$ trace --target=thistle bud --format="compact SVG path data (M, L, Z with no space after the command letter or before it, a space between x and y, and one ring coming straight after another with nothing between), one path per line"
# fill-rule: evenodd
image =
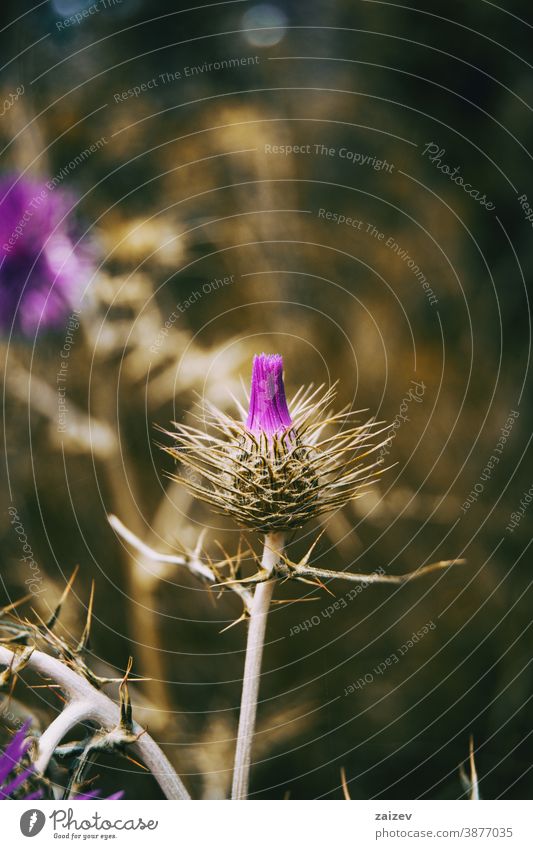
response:
M283 379L283 361L281 355L268 355L264 354L254 357L253 363L249 410L246 425L247 430L257 436L263 433L270 437L286 430L291 427L292 421L287 404Z
M329 414L328 410L335 393L335 387L323 392L323 387L299 389L291 404L287 403L283 379L283 361L281 355L261 355L254 357L248 414L245 421L240 422L230 418L215 408L210 408L211 433L185 425L177 425L178 431L172 435L175 444L165 449L194 474L174 476L196 497L210 504L219 512L231 516L238 524L266 533L300 527L314 517L338 508L362 494L362 487L382 472L380 459L364 464L365 457L386 443L372 444L376 423L371 421L361 426L350 426L352 413ZM338 434L324 435L330 429L336 429Z

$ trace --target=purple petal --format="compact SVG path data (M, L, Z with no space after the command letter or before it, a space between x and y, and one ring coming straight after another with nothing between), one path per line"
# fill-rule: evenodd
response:
M98 788L94 790L79 794L75 797L76 801L83 800L90 800L99 797L101 792ZM125 792L121 790L116 792L108 797L104 797L108 800L114 800L121 799Z
M249 431L256 435L264 433L269 437L287 430L293 424L287 405L283 380L283 358L279 355L267 355L263 354L254 357L253 364L249 411L246 426Z
M0 756L0 787L7 777L19 763L29 747L30 741L25 739L30 724L29 719L16 733L4 751Z
M100 790L97 789L78 794L75 798L77 800L90 800L99 797L100 794Z
M33 766L24 770L9 783L0 788L0 798L9 799L13 794L34 772Z
M37 790L25 796L24 799L26 801L42 798L43 794L42 790Z

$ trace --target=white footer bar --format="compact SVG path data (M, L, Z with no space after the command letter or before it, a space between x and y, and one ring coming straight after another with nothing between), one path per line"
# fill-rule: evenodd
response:
M447 847L497 847L501 849L531 849L533 845L533 826L531 822L531 804L526 801L350 801L254 801L234 803L219 801L174 802L121 800L59 803L51 802L5 802L0 806L2 847L30 846L34 848L77 844L82 845L144 847L156 849L205 847L209 849L321 849L366 849L370 847L406 847L412 849Z

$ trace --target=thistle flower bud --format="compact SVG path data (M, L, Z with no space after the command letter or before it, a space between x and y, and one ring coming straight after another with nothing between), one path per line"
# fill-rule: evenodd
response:
M281 355L262 355L254 357L248 416L240 422L230 418L214 407L208 407L208 431L185 425L176 425L177 433L169 433L175 443L165 450L189 469L189 476L174 476L196 497L210 504L218 512L231 516L238 524L265 533L300 527L314 517L341 507L347 502L363 494L362 487L382 472L380 458L365 465L365 458L382 447L386 440L373 446L373 438L384 430L375 431L376 423L371 420L360 426L351 426L352 413L331 414L327 411L335 395L335 386L324 392L323 387L299 389L289 406L286 399L283 378L283 361ZM335 429L336 433L325 435L328 429Z
M281 355L267 355L263 353L259 356L255 356L253 362L249 410L246 425L247 430L257 436L264 433L269 437L284 431L292 425L292 421L287 404L283 379L283 361Z

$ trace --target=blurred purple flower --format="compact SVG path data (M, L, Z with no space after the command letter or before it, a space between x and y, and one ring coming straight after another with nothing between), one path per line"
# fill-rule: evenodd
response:
M17 789L30 777L33 772L33 768L31 766L22 770L14 777L9 780L10 774L14 772L19 765L27 751L30 745L30 740L25 737L30 724L29 719L16 733L1 755L0 756L0 799L3 800L11 798ZM40 790L25 797L27 799L33 799L38 798L42 795Z
M15 734L0 756L0 800L13 799L16 792L34 773L34 767L30 765L17 772L26 753L31 744L31 740L26 736L31 722L27 720ZM99 797L100 790L92 790L75 796L76 800L89 800ZM37 790L20 797L27 801L43 797L42 790ZM119 791L106 798L112 800L121 799L124 791Z
M90 270L90 260L81 248L74 247L69 212L74 201L70 193L60 188L50 189L45 182L38 182L19 175L9 175L0 178L0 329L9 330L13 322L15 328L25 334L33 333L39 326L52 327L59 325L67 316L80 285Z
M249 411L246 426L249 431L258 437L263 432L269 437L286 431L292 426L292 420L288 408L283 380L283 360L281 355L267 355L263 353L254 357L253 364Z

